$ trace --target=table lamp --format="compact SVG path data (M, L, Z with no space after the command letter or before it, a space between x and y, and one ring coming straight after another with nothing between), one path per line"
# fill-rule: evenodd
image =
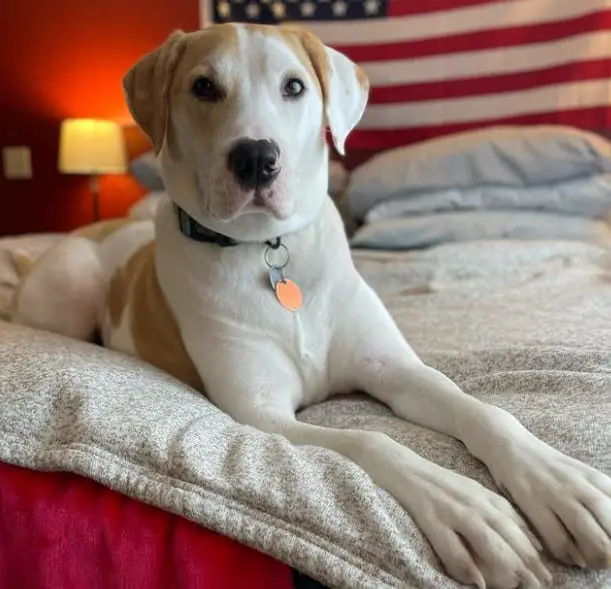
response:
M90 176L89 185L93 201L93 210L95 222L100 219L99 201L100 197L99 174L116 174L125 173L127 169L125 148L121 126L117 123L110 121L94 119L67 119L62 122L60 130L59 165L60 172L68 174L84 174Z

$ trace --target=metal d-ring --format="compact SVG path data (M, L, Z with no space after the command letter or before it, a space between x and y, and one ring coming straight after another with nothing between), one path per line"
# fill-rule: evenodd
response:
M265 251L264 255L264 259L266 264L269 268L278 268L283 269L287 267L290 261L290 254L288 249L282 242L278 242L273 245L268 244ZM285 254L286 258L282 264L272 264L269 257L271 251L276 251L281 249Z

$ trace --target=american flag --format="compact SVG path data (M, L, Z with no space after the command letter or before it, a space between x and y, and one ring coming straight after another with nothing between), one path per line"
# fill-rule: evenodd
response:
M219 22L297 23L308 28L329 45L343 52L363 67L372 82L370 102L362 121L349 140L348 147L355 149L384 149L450 133L495 124L563 124L598 130L611 130L611 0L318 0L200 0L203 25Z

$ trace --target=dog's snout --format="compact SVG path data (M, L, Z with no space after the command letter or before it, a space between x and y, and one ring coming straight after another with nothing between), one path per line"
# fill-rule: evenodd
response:
M228 155L228 167L243 187L250 189L263 188L270 185L275 180L279 173L278 161L279 157L279 149L276 143L270 140L263 140L241 139L234 144Z

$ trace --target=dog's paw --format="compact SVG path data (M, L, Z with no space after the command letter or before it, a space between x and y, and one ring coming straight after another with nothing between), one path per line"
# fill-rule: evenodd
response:
M496 475L499 484L505 488L519 507L534 525L545 544L556 558L567 564L596 569L611 568L611 479L600 472L541 443L539 447L534 448L510 458L500 474Z
M551 577L541 560L538 551L542 547L507 500L476 482L451 472L446 471L416 481L406 501L408 510L427 537L449 574L459 582L487 589L540 588L551 582Z

